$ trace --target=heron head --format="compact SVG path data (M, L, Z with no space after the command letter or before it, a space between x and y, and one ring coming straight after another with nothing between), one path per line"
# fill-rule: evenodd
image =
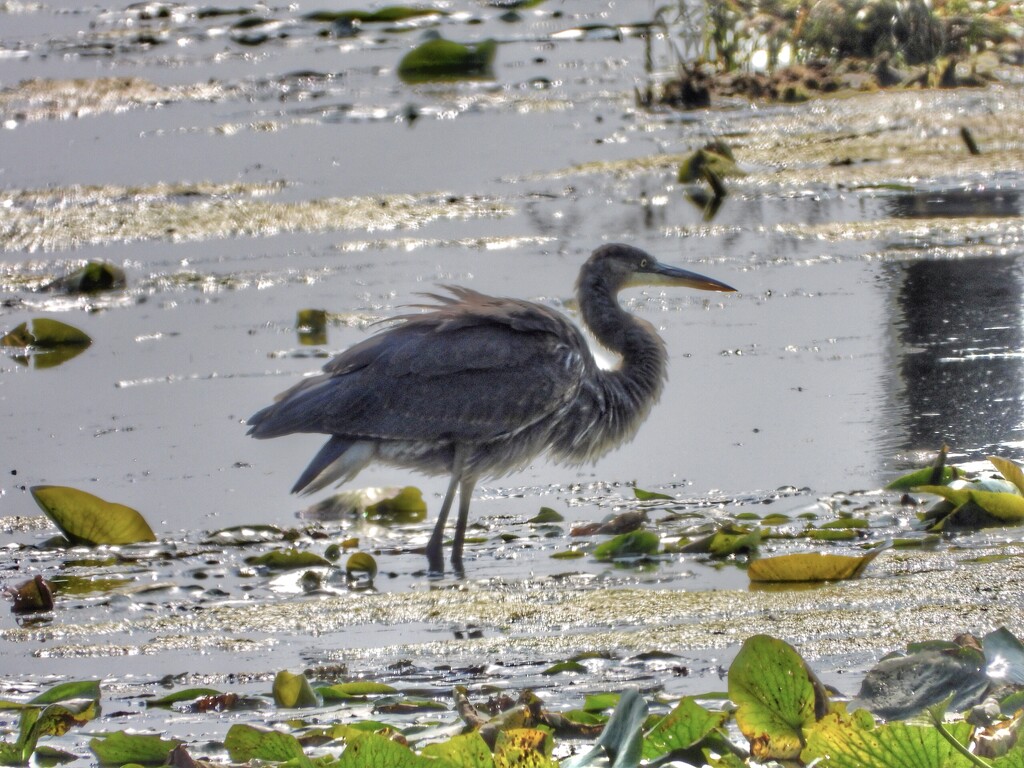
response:
M636 286L664 286L685 287L703 290L732 292L736 289L722 282L691 271L659 262L656 258L641 249L622 244L606 244L594 251L585 268L599 275L613 285L616 290Z

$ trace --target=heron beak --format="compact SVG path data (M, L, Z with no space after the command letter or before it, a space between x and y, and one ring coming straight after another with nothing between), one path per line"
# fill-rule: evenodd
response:
M702 290L726 292L735 292L736 288L717 280L685 269L654 262L648 266L648 272L636 274L637 284L685 287Z

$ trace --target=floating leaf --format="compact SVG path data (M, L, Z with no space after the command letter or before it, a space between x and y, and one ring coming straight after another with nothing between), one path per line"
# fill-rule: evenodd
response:
M457 735L445 742L429 744L423 748L421 753L423 757L434 758L443 766L453 768L491 768L494 764L490 749L478 731L473 731L468 733Z
M373 708L375 712L394 714L407 714L432 711L445 710L446 706L442 703L433 699L414 697L392 696L394 697L384 697L377 700Z
M172 750L182 743L180 740L163 738L155 735L133 734L117 731L91 739L89 743L90 749L96 756L100 764L122 766L129 763L144 765L162 765Z
M274 701L277 706L285 708L300 708L320 706L322 702L319 696L313 689L304 674L294 674L282 669L275 677L272 690Z
M585 557L586 553L582 550L576 549L569 549L571 550L566 550L555 552L549 556L553 559L579 559Z
M1024 493L1024 470L1013 462L996 456L988 456L987 458L1006 480L1010 482L1017 488L1019 492Z
M554 509L547 507L542 507L538 514L526 521L532 524L542 524L559 523L564 521L564 517Z
M76 328L61 322L47 318L38 318L21 324L0 339L0 347L22 348L33 353L12 355L12 359L21 364L39 369L55 367L77 356L87 349L92 340L88 335Z
M36 318L21 324L0 339L0 346L27 347L34 347L42 349L52 349L65 346L79 346L84 347L90 345L92 340L89 336L77 328L56 320L48 318Z
M1005 525L1016 525L1024 523L1024 496L1017 495L1012 493L971 490L970 497L972 502Z
M856 539L860 536L856 530L850 529L811 529L806 532L806 537L815 541L850 541Z
M366 578L370 581L374 579L378 571L376 560L371 555L361 552L351 554L346 563L346 573L349 579Z
M550 734L544 731L530 728L514 728L497 732L494 752L494 768L556 768L551 759L553 742Z
M681 163L676 177L680 183L691 183L710 178L720 179L732 176L745 176L745 172L738 166L728 145L721 141L714 141L688 155ZM721 195L721 191L716 188L716 194Z
M889 546L882 545L861 556L851 556L816 553L800 553L760 559L751 563L748 569L748 576L752 582L812 582L844 580L858 578L870 562Z
M315 553L305 550L293 548L271 550L261 555L246 558L247 564L266 567L272 570L293 570L309 568L331 566L330 561Z
M297 312L296 326L299 342L303 345L315 346L327 344L327 311L320 309L302 309Z
M40 705L81 699L99 702L101 695L99 680L84 680L82 681L72 681L56 685L41 693L29 701L29 705Z
M896 491L917 489L925 485L942 485L947 484L961 477L963 473L954 466L945 466L937 474L934 468L928 467L911 472L892 481L885 486L886 490Z
M69 705L51 703L44 707L26 705L21 710L18 726L18 739L13 743L0 741L0 765L27 765L35 752L39 739L45 736L62 736L73 727L82 725L97 716L99 711L98 701L85 699Z
M637 530L628 533L622 534L598 545L594 551L595 558L604 561L655 554L658 550L660 545L660 537L651 531Z
M895 766L914 766L918 768L970 768L977 764L961 753L933 727L910 725L899 722L876 726L867 712L861 711L851 716L841 712L829 714L810 731L806 748L800 756L807 763L822 757L822 764L837 768L891 768ZM947 725L948 732L963 745L970 739L972 727L964 721Z
M247 763L254 760L281 762L303 757L304 753L298 740L292 734L270 729L237 723L229 728L223 743L232 763Z
M334 764L336 768L436 768L438 760L414 754L408 747L377 733L363 733L350 739L339 760Z
M367 519L374 522L407 524L419 522L425 519L427 512L427 506L422 496L420 489L412 486L406 486L395 493L365 507L365 514Z
M729 669L728 676L729 697L737 705L736 718L737 725L750 744L752 756L758 761L795 759L803 746L803 729L812 725L816 719L816 693L814 684L803 660L788 643L766 635L755 635L745 641Z
M680 547L679 551L687 553L705 553L717 557L726 557L737 553L754 551L759 546L762 536L760 528L749 528L745 526L730 524L725 524L706 537L688 543Z
M41 485L30 488L33 497L39 506L73 545L118 545L156 541L154 533L140 513L130 507L106 501L89 493L70 487Z
M587 712L602 712L615 708L621 699L621 693L608 692L604 693L592 694L585 696L583 710Z
M466 78L482 78L490 76L490 71L497 49L496 41L489 39L473 45L465 45L436 37L423 43L405 55L398 65L398 75L404 82L419 82Z
M307 20L317 22L337 23L342 22L357 22L361 24L374 23L392 23L425 16L435 15L446 16L447 12L435 8L408 6L385 6L374 11L354 10L333 11L323 10L311 12L303 16Z
M586 674L590 670L578 661L574 660L565 660L553 664L542 672L543 675L554 675L567 672L569 673Z
M398 691L390 685L369 681L354 681L327 686L318 686L315 690L326 701L340 701L356 699L361 700L370 695L377 695L394 694Z
M691 697L683 697L671 712L659 721L646 735L643 742L643 758L650 760L672 753L688 750L698 745L709 735L721 727L729 717L727 712L712 712L701 706Z
M79 294L121 289L125 288L127 284L125 272L121 267L107 262L97 261L90 261L82 267L67 275L60 277L41 287L40 291L58 291L69 294Z
M641 501L662 500L675 500L673 496L658 492L653 492L634 487L633 491L636 499Z
M870 526L866 519L858 518L848 518L844 517L828 521L824 523L819 527L822 529L866 529Z
M34 578L3 590L3 595L11 599L12 603L11 612L19 614L45 612L52 611L54 607L53 592L49 583L40 575L36 575Z

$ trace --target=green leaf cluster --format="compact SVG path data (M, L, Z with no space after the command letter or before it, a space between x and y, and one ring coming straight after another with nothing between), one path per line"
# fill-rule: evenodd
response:
M41 738L62 736L72 728L81 726L98 716L100 712L100 691L99 680L86 680L60 684L47 690L25 703L0 701L0 709L20 710L17 735L13 741L0 741L0 765L28 766Z
M728 670L728 695L733 708L708 709L695 697L682 697L666 715L653 716L637 688L588 695L581 711L547 712L538 696L523 691L516 706L489 717L469 703L466 689L456 689L456 707L466 726L461 734L422 746L410 746L405 739L420 730L414 727L404 734L378 721L348 719L331 724L326 712L318 711L314 727L299 720L288 721L292 730L235 723L223 742L232 764L312 768L622 768L679 764L729 768L778 762L792 767L824 764L850 768L885 768L889 766L1022 768L1024 747L997 735L1020 730L1024 712L1013 704L1015 693L1005 699L1003 715L985 725L962 717L946 722L963 674L942 659L960 660L984 678L986 669L1003 681L1024 681L1024 644L1004 628L966 646L945 642L920 643L909 648L906 656L884 660L873 671L878 688L891 687L888 681L909 677L914 690L941 687L951 692L942 700L919 695L916 712L925 711L930 719L878 721L886 699L871 700L863 688L854 706L866 703L877 714L834 701L796 649L782 640L764 634L746 639ZM0 702L0 709L20 711L17 738L0 743L0 764L29 765L41 737L58 735L99 715L100 688L96 680L61 684L26 702ZM272 692L275 707L287 709L362 701L374 696L374 712L406 714L449 709L442 701L407 696L385 684L362 680L314 686L305 676L284 671L276 676ZM116 731L97 734L88 744L100 765L184 763L188 753L170 759L170 752L185 749L179 740L162 735ZM208 689L187 689L151 703L162 707L223 694ZM559 762L554 759L556 737L590 742ZM746 749L730 740L730 722L746 741ZM306 751L314 743L318 749L315 758Z
M1024 524L1024 471L1015 463L997 456L989 456L988 459L1002 477L977 477L967 480L961 471L946 466L940 475L933 470L923 470L896 480L889 487L905 487L915 479L925 479L921 472L931 472L926 481L911 487L914 492L938 495L942 500L920 516L922 525L930 532L946 532L969 531L987 527L1014 526Z

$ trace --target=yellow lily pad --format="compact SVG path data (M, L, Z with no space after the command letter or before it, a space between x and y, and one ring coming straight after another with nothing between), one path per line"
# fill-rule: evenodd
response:
M988 456L987 458L1006 480L1010 482L1022 493L1024 493L1024 470L1019 466L1013 462L996 456Z
M73 545L118 545L156 541L156 537L149 525L138 511L121 504L109 502L86 492L70 487L41 485L30 488L32 496L40 507Z
M852 556L817 553L802 553L785 555L757 560L751 563L748 569L748 576L752 582L816 582L844 580L858 578L866 567L886 546L880 546L861 556Z

